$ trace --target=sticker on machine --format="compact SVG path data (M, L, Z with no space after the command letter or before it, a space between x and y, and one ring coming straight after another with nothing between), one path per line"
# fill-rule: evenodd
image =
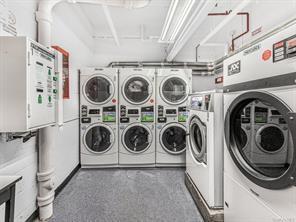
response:
M231 75L237 74L241 72L241 61L239 60L233 63L228 66L228 73L229 77Z
M262 55L262 60L265 61L269 60L270 59L272 55L272 51L268 49L269 50L265 50Z

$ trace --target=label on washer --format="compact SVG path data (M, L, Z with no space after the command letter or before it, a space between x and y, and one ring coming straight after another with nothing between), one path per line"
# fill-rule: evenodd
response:
M152 112L142 112L141 115L141 122L154 122L154 113Z
M116 122L116 113L114 112L104 112L103 115L103 122Z
M187 111L185 112L179 112L178 117L178 122L186 122L188 117L188 112Z

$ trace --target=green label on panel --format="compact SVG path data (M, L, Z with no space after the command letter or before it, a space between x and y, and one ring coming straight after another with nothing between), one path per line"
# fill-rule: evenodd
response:
M141 122L154 122L154 114L152 113L142 113Z
M116 122L116 114L114 113L109 113L105 114L104 112L103 117L103 122Z
M179 113L178 117L178 121L181 122L186 122L187 120L188 115L187 112L182 112L180 113Z
M38 104L42 104L42 96L40 95L38 95Z

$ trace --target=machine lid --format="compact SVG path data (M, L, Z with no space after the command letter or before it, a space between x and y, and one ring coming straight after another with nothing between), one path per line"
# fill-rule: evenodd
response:
M91 152L97 154L101 154L106 152L109 151L112 147L114 143L114 133L110 127L106 125L102 124L95 124L93 125L89 126L84 135L84 143L87 149Z
M161 130L160 135L160 140L161 144L165 151L166 151L171 154L180 154L184 152L186 148L186 129L183 125L175 123L172 123L167 125Z
M177 76L172 76L174 77L169 77L163 80L160 87L160 94L162 98L166 103L174 105L180 104L187 100L189 92L189 87L186 81L183 79Z
M136 153L136 154L145 152L150 146L152 141L152 133L150 129L146 126L142 124L132 124L125 129L122 135L122 140L123 144L128 151L132 153Z
M93 75L88 79L84 85L83 90L84 95L87 100L91 103L98 105L104 104L110 101L113 96L115 91L113 82L106 76L102 75Z
M207 163L207 155L206 130L206 125L202 122L198 116L193 116L190 121L189 130L189 143L190 151L195 159L199 162L202 163Z
M295 184L296 168L296 153L295 149L296 139L296 124L294 123L296 115L291 110L280 98L266 92L248 92L242 94L235 99L229 107L226 114L225 125L225 137L227 146L232 158L236 165L245 176L253 182L262 187L269 189L283 189Z
M129 78L124 82L122 90L123 95L127 101L131 103L132 104L142 104L148 101L152 95L153 87L151 83L146 77L137 75Z

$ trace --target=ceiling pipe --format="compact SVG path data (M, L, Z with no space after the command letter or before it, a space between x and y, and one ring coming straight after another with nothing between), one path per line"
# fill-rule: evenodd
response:
M38 171L37 175L38 185L38 191L37 202L39 209L39 217L40 221L45 221L52 217L53 213L54 188L54 184L53 180L54 172L52 157L52 151L55 145L55 136L54 127L45 127L47 128L40 129L38 133ZM53 18L52 17L52 11L56 5L62 2L81 3L85 3L120 7L132 9L141 8L147 6L150 2L150 0L74 0L70 1L62 0L40 0L38 6L38 10L36 13L36 18L38 25L38 42L49 48L51 47L51 35Z

